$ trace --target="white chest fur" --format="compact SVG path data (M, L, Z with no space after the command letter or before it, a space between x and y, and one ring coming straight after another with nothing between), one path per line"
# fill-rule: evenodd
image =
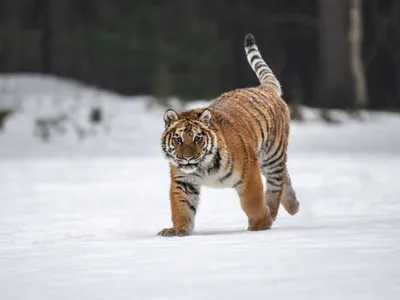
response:
M239 176L234 172L227 178L224 176L228 173L226 171L224 172L220 172L213 174L207 174L203 175L200 177L192 174L187 176L187 180L195 184L212 188L231 188L240 180L240 176Z

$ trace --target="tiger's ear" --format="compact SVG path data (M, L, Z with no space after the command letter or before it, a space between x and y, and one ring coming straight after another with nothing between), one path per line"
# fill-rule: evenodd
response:
M208 109L204 109L200 116L199 115L199 120L203 122L205 125L209 126L212 115L210 110Z
M172 109L169 109L165 111L163 117L165 123L165 127L167 127L173 122L179 119L177 112Z

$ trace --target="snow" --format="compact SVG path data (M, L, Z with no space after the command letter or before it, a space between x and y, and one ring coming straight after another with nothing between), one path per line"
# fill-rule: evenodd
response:
M315 110L306 109L307 123L293 123L290 144L289 169L301 206L297 216L289 216L282 208L272 230L261 232L246 232L247 221L234 190L203 188L194 235L182 238L166 238L155 236L159 230L170 225L168 193L168 166L161 156L158 144L162 126L162 108L148 106L149 97L126 98L52 77L15 75L6 78L19 93L18 112L7 121L5 130L0 133L0 299L221 299L242 299L252 297L287 299L397 299L400 291L400 209L398 175L400 168L400 118L392 113L365 113L366 120L362 122L351 120L341 113L336 114L344 121L337 125L326 125L314 119ZM67 124L65 134L44 142L32 135L32 125L36 117L54 115L76 102L80 104L71 117L85 128L93 130L93 135L81 141ZM91 107L100 102L106 109L109 129L85 123L85 116ZM16 105L11 96L1 104L8 107ZM73 94L79 87L82 97L78 101ZM206 105L205 100L190 105ZM64 86L63 92L53 86Z

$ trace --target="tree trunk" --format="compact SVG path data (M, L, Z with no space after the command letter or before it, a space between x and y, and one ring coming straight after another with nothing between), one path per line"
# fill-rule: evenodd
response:
M362 10L362 0L350 0L350 28L349 32L350 50L350 55L351 69L354 82L355 94L355 102L356 108L361 108L366 107L368 103L368 99L366 86L366 82L362 58L362 43L363 33Z
M350 61L350 45L348 36L349 28L349 5L348 1L338 0L319 0L319 10L321 25L319 38L320 56L320 81L318 87L318 101L317 106L324 108L346 108L353 107L354 97L353 78L351 74Z

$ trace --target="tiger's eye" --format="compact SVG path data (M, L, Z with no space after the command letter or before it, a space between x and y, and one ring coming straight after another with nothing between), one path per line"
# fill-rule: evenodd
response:
M202 137L199 135L195 137L194 142L196 143L200 142L200 141Z
M182 142L182 138L180 137L176 137L175 140L178 144L181 144Z

